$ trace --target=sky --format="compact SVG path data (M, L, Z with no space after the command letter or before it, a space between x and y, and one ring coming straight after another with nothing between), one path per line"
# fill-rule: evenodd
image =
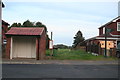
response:
M27 1L19 0L21 1L15 0L3 0L4 4L5 4L5 8L2 9L2 19L11 24L15 22L19 22L22 23L27 20L29 20L33 22L42 22L42 23L47 26L49 38L50 37L50 33L53 32L53 37L54 45L59 44L64 44L70 46L72 45L74 38L73 38L79 29L83 33L83 37L85 37L85 39L88 39L92 37L98 36L99 34L98 28L106 23L110 21L118 16L118 1L116 0L98 0L97 2L93 0L89 1L85 0L84 1L76 0L63 0L65 1L55 0L34 0L30 1L26 0Z

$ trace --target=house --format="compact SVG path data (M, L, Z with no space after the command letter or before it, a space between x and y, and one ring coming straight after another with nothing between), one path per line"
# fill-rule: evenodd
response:
M2 57L5 57L6 44L7 42L5 33L9 30L8 29L9 24L6 22L2 20L2 39L1 37L2 41L1 40L2 44Z
M1 44L2 48L2 58L4 56L6 45L5 46L6 42L6 38L5 33L7 32L9 24L1 19L1 14L0 16L0 20L1 24L0 22L0 28L2 35L0 39ZM6 7L5 6L2 2L0 2L1 8L0 7L1 11L0 9L1 12L0 13L2 13L2 8Z
M2 41L0 41L0 42L2 42L2 46L3 46L3 42L4 42L5 38L7 38L5 37L5 34L7 32L8 26L9 24L6 22L2 20L0 20L1 23L3 24L0 24L2 30L2 38L1 39L2 39ZM0 2L2 8L4 8L6 6L3 4L3 2ZM0 19L1 19L1 15L0 15ZM1 12L2 10L0 10ZM1 8L0 8L1 9Z
M116 54L115 55L116 49L118 46L119 43L120 45L120 16L118 16L118 17L109 22L98 28L99 30L99 35L95 37L85 40L86 44L86 51L89 52L100 54L104 55L105 51L105 28L106 30L106 44L107 52L107 56L115 56Z
M42 27L43 28L37 27L13 27L6 33L7 39L6 54L6 58L12 59L15 58L33 58L39 60L39 59L43 59L45 58L46 42L46 33L44 28Z
M5 34L8 30L8 28L9 24L6 22L2 20L2 45L6 44L5 41L6 43L6 38Z

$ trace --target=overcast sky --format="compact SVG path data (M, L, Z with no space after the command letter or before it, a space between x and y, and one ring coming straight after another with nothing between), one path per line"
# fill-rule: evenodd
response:
M51 31L53 32L53 36L54 44L61 44L72 45L74 39L73 38L79 29L80 30L81 30L85 39L86 39L97 36L99 32L98 33L98 28L102 25L110 21L118 16L118 1L116 0L110 0L109 2L104 0L104 2L98 0L98 2L93 1L89 2L85 0L86 1L78 1L74 0L66 1L68 0L62 1L55 1L53 0L48 2L47 0L43 1L34 0L34 2L27 1L25 2L21 0L22 1L13 0L11 3L10 0L3 0L4 4L5 4L5 8L1 9L3 10L2 19L9 23L10 24L17 22L23 23L25 21L29 19L30 21L35 22L39 21L46 25L46 28L47 26L49 37Z

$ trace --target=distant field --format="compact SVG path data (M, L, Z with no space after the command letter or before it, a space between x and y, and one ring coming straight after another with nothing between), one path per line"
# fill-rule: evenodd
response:
M103 55L95 56L90 53L88 53L84 51L80 50L76 50L64 49L57 49L59 50L54 50L53 53L53 57L50 59L55 60L117 60L117 58L109 57L110 58L105 58ZM51 51L49 50L47 50L46 53L47 56L50 56Z

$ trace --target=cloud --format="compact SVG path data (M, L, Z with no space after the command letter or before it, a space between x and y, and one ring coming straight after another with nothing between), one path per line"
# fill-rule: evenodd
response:
M52 30L55 35L55 36L59 36L66 37L64 36L69 37L67 36L71 37L74 37L78 30L81 30L83 34L83 35L85 38L89 38L95 36L97 36L98 31L98 27L100 27L100 24L99 23L89 22L84 21L80 20L82 21L68 20L69 24L68 23L64 23L66 22L64 21L63 20L64 24L61 23L60 25L56 24L52 25L53 24L49 24L45 25L48 26L48 31L51 32Z
M35 21L39 21L46 25L48 29L49 37L51 31L53 32L53 36L54 42L55 44L59 43L63 43L68 45L72 45L73 41L73 37L74 37L78 30L81 30L83 34L83 36L87 39L98 35L98 27L102 26L101 25L106 23L114 18L115 18L117 12L116 11L116 4L118 3L95 3L97 2L90 3L86 2L88 3L68 2L59 3L57 2L38 2L40 3L34 2L35 3L27 2L28 3L20 2L15 2L14 1L12 2L6 2L6 7L7 8L3 9L3 19L9 23L11 24L15 22L19 22L23 23L24 21L28 19L33 22ZM19 1L21 0L16 0ZM106 7L107 6L109 7Z

